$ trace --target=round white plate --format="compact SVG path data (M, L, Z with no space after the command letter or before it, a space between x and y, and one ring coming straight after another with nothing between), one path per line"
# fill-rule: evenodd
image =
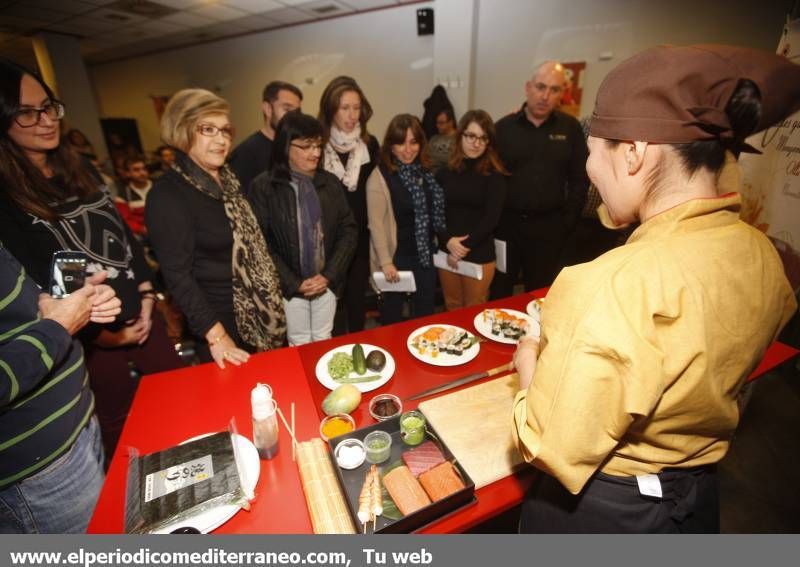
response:
M202 533L209 533L225 523L239 511L241 507L232 503L202 512L188 519L176 522L153 533L168 534L177 529L184 527L192 527L197 529ZM260 473L260 461L257 450L251 441L239 434L235 434L236 448L240 462L240 466L244 469L243 476L240 480L246 493L253 493L257 484ZM210 435L210 433L184 440L182 444Z
M541 323L541 309L542 303L545 299L535 299L527 304L526 309L527 314L534 318L537 322Z
M476 315L474 321L474 325L477 331L485 337L493 341L505 344L517 344L519 340L506 337L502 335L496 335L491 332L491 326L489 322L484 320L483 310ZM540 334L540 326L538 321L529 315L513 309L499 309L510 315L527 321L529 328L528 335L538 337Z
M418 335L423 333L432 327L449 327L461 333L467 332L472 336L467 330L457 326L442 324L433 324L418 328L409 335L407 339L407 346L411 354L419 360L432 365L439 366L455 366L467 363L475 358L479 353L481 345L477 342L459 356L439 351L435 357L431 355L431 349L426 349L422 354L412 343L412 339Z
M369 375L380 374L382 378L370 382L356 383L352 384L357 387L362 393L371 391L381 387L390 380L394 373L396 368L395 362L391 354L386 350L380 347L368 344L361 343L364 350L365 357L374 350L381 351L386 358L386 364L383 369L377 373L368 369L364 375ZM318 360L315 371L317 379L322 385L331 390L335 389L342 384L331 377L328 371L328 363L335 353L341 352L351 355L353 347L355 343L335 348L325 354ZM355 372L351 372L350 377L358 376Z

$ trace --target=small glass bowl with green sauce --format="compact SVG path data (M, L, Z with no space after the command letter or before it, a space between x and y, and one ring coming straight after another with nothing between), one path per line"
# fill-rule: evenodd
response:
M381 430L377 430L368 434L364 439L363 443L366 449L366 460L370 463L376 464L381 463L389 459L391 452L392 439L390 434Z

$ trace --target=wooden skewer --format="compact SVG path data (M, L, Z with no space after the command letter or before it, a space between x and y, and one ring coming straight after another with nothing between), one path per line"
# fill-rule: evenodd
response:
M294 440L295 422L295 406L294 402L291 402L291 423L293 436L292 453L292 458L294 462L296 459L296 441Z
M292 439L293 459L295 461L295 449L297 442L294 432L293 428L290 428L279 406L277 412L287 431Z

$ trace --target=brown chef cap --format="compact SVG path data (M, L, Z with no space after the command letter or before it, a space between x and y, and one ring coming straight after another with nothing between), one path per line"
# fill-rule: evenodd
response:
M725 108L740 79L749 79L758 86L762 100L762 116L756 131L760 131L782 120L800 107L800 67L779 55L750 48L719 45L695 45L683 47L661 46L644 51L623 62L608 74L599 89L590 127L590 135L601 138L678 144L711 139L731 140L734 136Z

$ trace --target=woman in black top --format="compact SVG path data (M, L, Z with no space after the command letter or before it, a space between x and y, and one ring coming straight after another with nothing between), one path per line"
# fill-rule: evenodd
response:
M494 231L500 219L506 195L506 172L497 154L495 130L491 117L484 110L471 110L462 117L456 135L457 142L452 151L448 165L436 175L445 192L447 229L439 234L439 248L448 254L447 264L455 270L461 260L481 265L483 276L480 280L443 269L438 269L446 307L450 310L487 302L488 292L495 270Z
M227 102L209 91L201 89L185 89L173 95L165 109L161 124L161 139L175 150L176 161L155 183L146 203L145 220L150 240L168 287L186 317L189 329L197 340L199 358L205 362L214 361L222 369L227 361L237 366L249 359L249 352L282 347L285 337L285 318L280 298L278 276L250 206L242 194L238 180L225 162L233 137Z
M51 261L54 252L68 250L84 252L88 258L87 273L106 272L108 285L114 288L122 303L122 310L113 324L88 326L80 335L86 351L86 361L107 460L111 458L138 384L131 374L129 365L134 365L143 375L181 367L181 362L167 336L163 322L154 312L156 297L151 274L140 245L118 213L109 195L91 168L68 144L60 142L59 134L65 107L42 80L31 72L9 61L0 61L0 73L5 111L0 119L0 239L25 268L26 272L43 288L48 287Z
M380 149L377 140L367 132L367 123L373 113L371 105L354 79L342 76L332 80L322 94L318 118L322 126L324 144L322 164L323 168L334 175L341 181L358 229L358 239L354 256L347 273L342 296L347 325L336 322L334 334L364 330L369 272L369 236L366 200L366 181L377 163Z
M280 276L286 314L289 345L296 345L331 338L337 298L351 260L357 237L357 229L340 183L333 175L318 169L321 151L322 133L321 124L314 118L297 111L285 114L278 125L272 156L272 170L261 174L252 181L248 197L271 250Z

